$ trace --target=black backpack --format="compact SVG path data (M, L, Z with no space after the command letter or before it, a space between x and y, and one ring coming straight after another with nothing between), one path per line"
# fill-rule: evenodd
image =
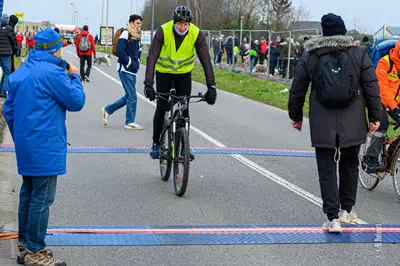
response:
M314 88L316 88L317 98L323 106L329 109L340 109L349 106L359 94L358 84L355 83L356 78L355 77L354 69L347 50L339 50L331 52L320 54L315 53L319 59L313 77Z

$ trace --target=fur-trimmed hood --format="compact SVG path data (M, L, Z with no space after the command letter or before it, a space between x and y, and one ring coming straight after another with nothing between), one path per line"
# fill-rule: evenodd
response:
M304 45L306 51L309 52L322 48L330 48L347 47L351 47L355 45L353 44L354 38L351 36L347 36L335 35L337 36L321 37L307 41Z

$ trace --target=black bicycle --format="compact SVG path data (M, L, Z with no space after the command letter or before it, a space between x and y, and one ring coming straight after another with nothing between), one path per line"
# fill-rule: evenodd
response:
M386 136L385 142L382 148L382 151L379 157L379 162L383 167L383 171L376 173L370 173L367 168L367 166L362 157L363 157L367 150L370 144L371 137L369 135L367 138L367 142L361 146L360 155L360 165L359 180L362 187L367 190L371 191L376 188L376 187L380 181L383 181L386 175L391 175L393 179L393 185L397 196L400 200L400 172L399 174L400 166L400 135L393 140L391 140ZM399 125L396 123L390 123L390 125L395 126L395 130L399 128Z
M189 104L205 101L204 95L201 93L195 96L176 96L176 90L171 88L170 93L156 93L156 98L168 101L169 111L165 118L160 140L160 173L162 181L168 181L170 176L173 164L174 187L176 195L180 197L185 194L187 188L189 176L190 156L190 144L189 137L190 119L184 117L183 112L189 109ZM199 99L198 101L191 102L192 99Z

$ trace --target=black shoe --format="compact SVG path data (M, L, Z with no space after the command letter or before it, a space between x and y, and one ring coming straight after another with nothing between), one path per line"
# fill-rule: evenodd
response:
M382 172L385 170L383 165L380 164L378 158L369 156L367 156L367 155L363 157L363 163L365 163L366 172L370 174Z
M90 82L90 80L88 76L84 76L86 77L84 78L86 82Z

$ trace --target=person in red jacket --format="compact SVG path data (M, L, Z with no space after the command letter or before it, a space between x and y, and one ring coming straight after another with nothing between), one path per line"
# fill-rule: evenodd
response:
M16 56L19 57L21 56L21 52L24 39L24 36L22 32L18 30L16 37L17 42L17 46L18 48Z
M28 50L28 53L33 49L35 44L34 39L35 34L34 31L31 31L26 37L26 46Z
M91 69L92 67L92 56L93 54L96 59L96 50L94 41L94 37L89 33L87 24L83 28L83 29L77 38L76 43L76 48L78 57L79 55L80 61L80 68L81 80L84 81L90 82L89 78ZM87 68L85 72L85 69L85 62L87 62Z
M261 37L261 41L259 53L260 63L262 65L264 64L264 60L265 60L268 47L268 44L264 37Z

